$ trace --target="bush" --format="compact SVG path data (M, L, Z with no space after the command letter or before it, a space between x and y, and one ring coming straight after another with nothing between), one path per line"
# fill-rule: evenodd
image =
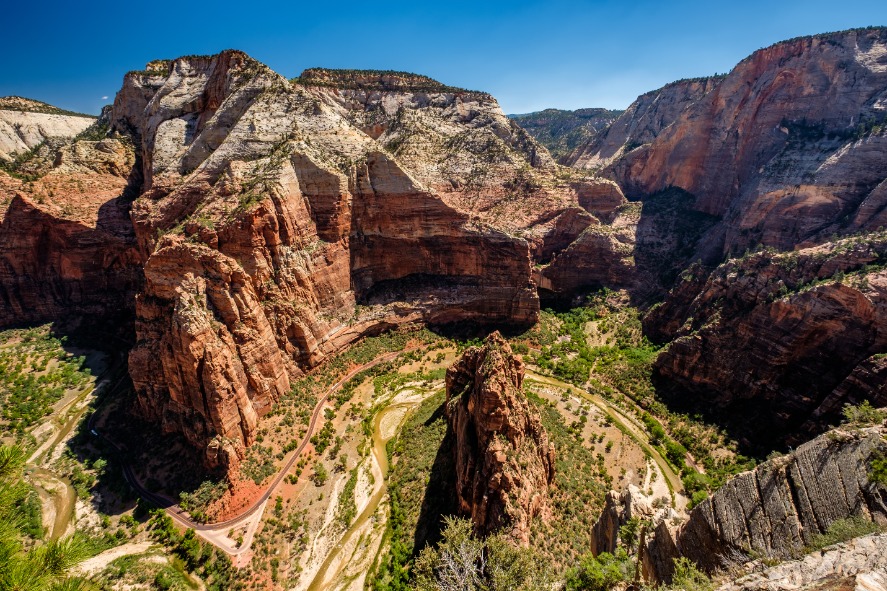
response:
M707 575L698 569L695 563L687 558L674 559L674 571L672 582L667 589L677 591L710 591L714 589L714 585Z
M329 473L320 461L315 463L314 472L312 479L315 485L319 487L324 485L327 481L329 477Z
M870 467L868 477L871 482L883 485L887 485L887 454L881 451L877 451L871 456Z
M874 408L867 400L856 406L845 404L842 410L843 415L846 423L855 426L859 426L874 425L883 423L887 417L887 413L882 410Z
M621 582L630 581L634 575L634 566L632 561L627 555L624 549L619 548L614 555L607 553L602 553L596 557L588 553L582 558L579 566L568 571L566 575L565 587L566 591L607 591Z
M880 527L875 523L860 516L853 516L851 517L837 520L831 523L825 533L814 536L807 550L814 551L858 537L871 534L880 531Z

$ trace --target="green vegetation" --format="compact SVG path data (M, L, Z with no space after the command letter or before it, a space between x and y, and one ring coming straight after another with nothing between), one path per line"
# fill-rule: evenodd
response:
M702 421L701 417L672 412L659 398L652 382L653 364L660 350L643 336L640 312L620 301L614 292L605 290L589 297L586 305L566 312L544 311L539 326L522 337L540 348L532 358L539 367L618 406L627 414L636 414L650 435L650 442L683 477L684 487L694 503L698 503L733 475L754 467L754 460L735 453L736 443L728 440L717 428ZM685 462L688 451L705 469L706 475L700 474Z
M842 409L842 414L844 418L844 424L857 427L877 425L884 423L887 418L887 413L883 410L874 408L867 399L858 405L845 404Z
M674 570L672 582L667 588L670 591L711 591L716 587L708 576L704 573L689 559L685 557L674 559Z
M879 525L861 516L852 516L852 517L836 520L829 525L825 533L815 535L806 549L807 552L817 551L829 546L862 536L880 532L881 528Z
M567 571L565 585L565 591L608 591L620 583L629 582L634 578L635 566L633 561L626 553L624 549L618 548L615 555L604 552L596 557L590 554L583 556L578 566Z
M82 536L72 536L59 541L47 541L36 545L30 543L27 550L23 543L30 535L32 527L28 512L21 509L29 502L30 489L23 480L22 471L25 461L25 452L19 447L0 445L0 589L22 591L38 591L70 589L85 589L85 582L80 579L67 577L66 571L88 555L87 544Z
M210 516L206 512L207 508L214 502L221 498L228 489L227 483L223 480L215 482L207 480L202 483L197 489L192 492L181 492L179 506L184 510L188 512L195 521L202 522L208 521Z
M353 521L357 514L357 508L354 496L358 475L358 467L351 470L349 478L344 487L339 499L335 517L342 527L347 527Z
M415 582L412 588L418 591L437 591L443 589L458 589L462 591L536 591L550 586L545 569L541 568L532 550L515 547L504 535L495 535L483 540L476 537L472 532L472 525L470 521L447 516L441 542L435 547L426 547L417 559L415 565Z
M562 568L575 563L588 549L590 542L590 526L597 518L603 505L603 497L612 485L612 480L605 468L603 455L594 453L574 437L560 412L528 390L527 396L531 403L537 407L544 426L557 451L555 455L555 482L548 492L553 512L552 518L548 523L534 522L531 532L531 543L543 558L553 565Z
M870 482L887 486L887 455L884 451L878 450L871 455L868 476Z
M451 468L449 450L441 448L446 433L447 425L443 413L444 393L440 392L426 400L406 421L397 438L388 442L388 453L392 460L389 475L389 492L390 514L385 535L389 548L368 579L369 587L377 591L405 591L410 589L410 568L413 558L421 550L413 545L417 536L424 542L440 527L439 517L453 512L453 494L450 475ZM428 503L428 512L422 516L423 501Z
M51 335L48 324L37 328L9 330L0 332L0 407L3 421L0 425L0 433L11 432L21 435L25 430L50 413L53 405L70 390L83 390L91 386L91 372L85 365L85 357L71 354L64 350L65 338L58 339Z
M204 544L197 537L193 529L188 529L181 535L173 523L172 519L161 510L154 510L148 523L152 538L166 546L183 561L188 571L198 574L203 580L208 591L236 591L244 588L243 583L238 579L237 572L232 566L229 558L224 553L213 548L212 544ZM175 578L167 572L159 576L173 583ZM171 583L168 588L173 588Z

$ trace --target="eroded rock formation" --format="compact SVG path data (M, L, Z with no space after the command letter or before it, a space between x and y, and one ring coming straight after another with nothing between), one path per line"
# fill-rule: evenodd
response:
M507 342L496 332L489 336L482 346L469 349L446 373L448 435L452 443L455 462L456 486L459 512L471 518L477 532L482 535L501 530L523 545L529 544L530 525L533 518L544 518L547 511L547 489L554 479L554 447L549 441L537 411L531 407L522 389L524 371L522 361L514 356Z
M48 139L55 138L71 138L84 131L96 121L94 117L64 112L45 103L19 97L0 97L0 161L9 161L35 148Z
M727 421L746 442L760 450L775 445L796 444L839 420L842 405L869 400L878 405L887 404L881 355L887 348L887 274L882 268L887 256L887 237L877 232L788 253L762 252L726 262L709 275L689 272L664 304L649 314L645 323L653 336L671 335L675 338L659 356L655 368L662 389Z
M858 516L887 525L887 486L868 480L871 458L887 449L887 428L878 426L859 429L835 430L804 444L791 454L773 459L730 480L711 497L692 510L687 521L676 527L666 520L660 523L646 548L644 564L645 575L651 580L669 580L672 574L673 558L686 556L708 572L742 565L757 557L779 560L792 558L837 520Z

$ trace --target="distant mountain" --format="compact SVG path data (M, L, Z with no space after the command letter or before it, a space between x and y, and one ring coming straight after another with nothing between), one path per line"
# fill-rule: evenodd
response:
M573 111L554 109L546 109L542 111L525 114L508 115L549 150L554 158L558 160L569 154L578 146L589 142L618 118L624 111L598 108L584 108Z

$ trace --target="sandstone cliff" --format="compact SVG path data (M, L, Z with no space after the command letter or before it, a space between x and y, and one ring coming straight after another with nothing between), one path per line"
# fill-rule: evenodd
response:
M453 88L419 75L310 69L291 82L238 51L153 63L144 71L129 73L110 113L111 131L135 142L140 193L131 213L145 270L145 285L136 303L137 344L130 356L130 370L138 395L138 412L170 430L183 431L195 446L206 449L208 464L231 467L254 438L258 420L289 387L289 379L359 338L408 322L530 325L538 316L539 302L531 272L534 261L554 258L592 223L606 223L625 200L614 183L561 171L542 147L506 117L490 95Z
M759 556L772 560L786 560L794 557L837 520L855 515L887 525L887 486L869 481L869 468L873 455L887 449L886 429L882 426L848 430L838 429L803 445L789 455L770 460L752 471L738 475L693 510L686 521L676 527L666 520L660 523L646 549L644 564L645 575L653 580L670 580L673 557L686 556L708 572L742 565Z
M884 223L880 216L883 209L887 134L887 28L873 28L799 38L759 50L738 64L728 75L683 110L677 119L648 144L629 152L607 169L629 196L640 196L677 186L694 195L698 210L725 218L717 236L712 238L724 252L738 253L759 243L784 249L808 240L822 241L833 233L877 228Z
M130 338L133 299L141 284L141 267L130 217L129 174L134 162L133 151L125 141L109 138L100 140L59 141L51 146L47 143L16 165L24 174L17 178L0 171L0 327L54 321L87 325Z
M0 97L0 161L9 161L35 148L47 139L54 138L71 138L82 132L96 121L94 117L66 112L41 102L19 97Z
M683 111L710 92L723 78L715 76L704 78L678 81L640 96L606 128L579 145L563 159L564 164L583 169L601 169L605 167L641 146L650 143L665 129L679 118Z
M530 524L533 519L543 517L547 511L547 489L554 479L554 449L547 436L537 411L531 407L521 389L524 371L522 362L513 355L509 345L498 333L492 333L482 346L469 349L446 373L448 436L453 443L458 507L460 512L470 517L478 533L484 535L501 529L522 545L529 544Z

